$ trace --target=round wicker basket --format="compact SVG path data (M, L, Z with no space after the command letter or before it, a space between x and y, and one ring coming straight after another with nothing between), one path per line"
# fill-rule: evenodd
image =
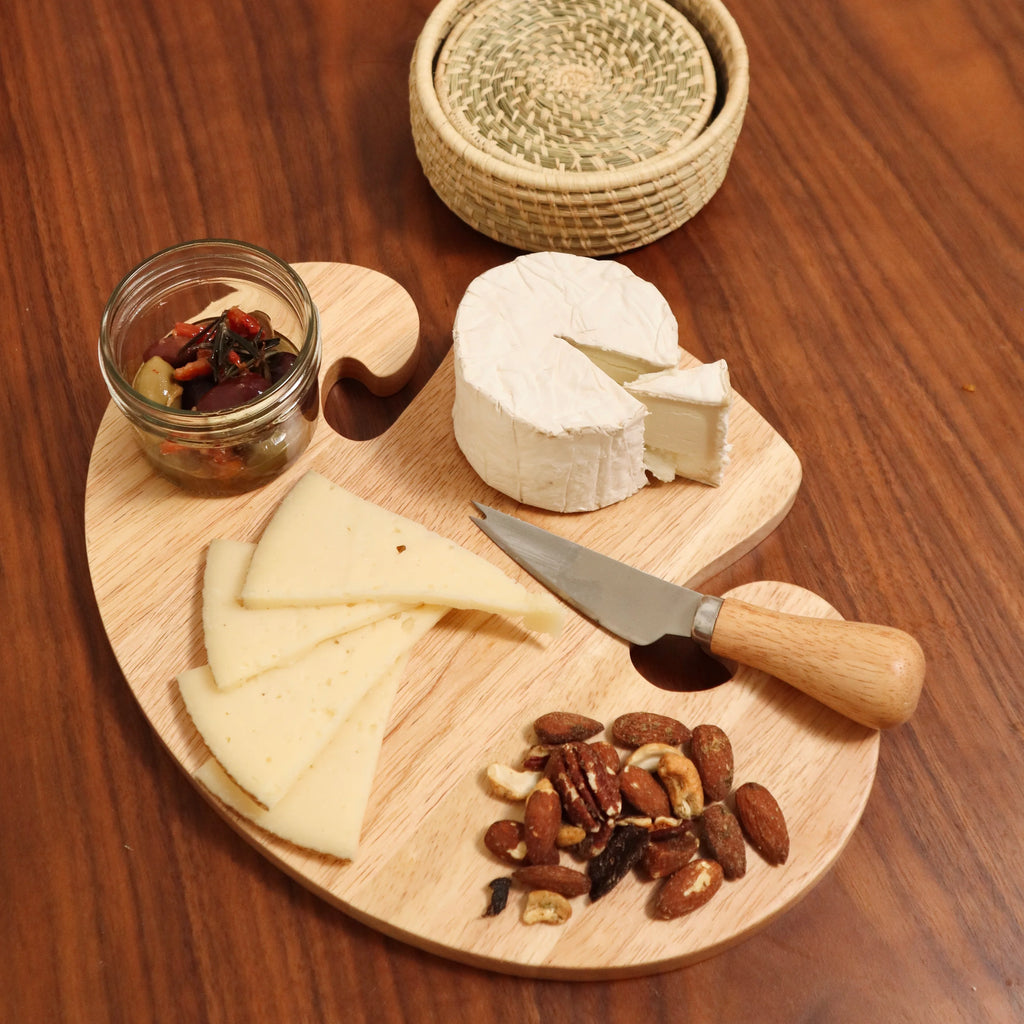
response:
M735 22L718 0L565 0L443 0L430 15L416 44L410 71L411 124L416 151L428 181L449 208L479 232L526 251L557 250L592 256L623 252L651 242L680 226L706 204L723 180L746 112L749 82L746 48Z

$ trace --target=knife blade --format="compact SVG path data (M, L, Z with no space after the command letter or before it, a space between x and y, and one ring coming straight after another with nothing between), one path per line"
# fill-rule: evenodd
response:
M494 543L559 598L595 624L631 644L648 645L666 636L688 637L716 657L769 673L861 724L878 730L906 722L915 709L923 686L925 669L923 650L910 634L890 626L794 615L732 599L706 595L645 572L510 515L474 501L481 518L470 518Z

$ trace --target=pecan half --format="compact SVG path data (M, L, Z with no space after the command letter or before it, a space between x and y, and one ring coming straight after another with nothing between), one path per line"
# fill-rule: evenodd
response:
M591 832L596 832L605 820L616 817L622 809L617 776L587 742L566 743L551 754L546 770L547 775L561 798L565 814L569 821Z

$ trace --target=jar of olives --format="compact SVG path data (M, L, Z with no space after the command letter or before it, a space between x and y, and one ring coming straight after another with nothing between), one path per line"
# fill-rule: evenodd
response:
M321 350L319 315L303 281L291 266L259 247L232 240L210 239L188 242L160 251L131 270L115 289L107 303L100 323L99 356L101 371L114 402L130 422L142 453L158 473L185 489L210 496L247 492L273 479L303 453L312 437L318 415Z

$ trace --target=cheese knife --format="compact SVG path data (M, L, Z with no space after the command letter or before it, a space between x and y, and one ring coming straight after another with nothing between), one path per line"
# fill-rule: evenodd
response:
M474 502L482 518L470 517L493 542L560 599L600 627L630 644L648 645L668 636L689 637L711 655L771 674L861 724L878 730L906 722L916 707L924 680L924 655L916 639L899 629L882 625L791 615L734 599L705 595L642 571L490 507Z

